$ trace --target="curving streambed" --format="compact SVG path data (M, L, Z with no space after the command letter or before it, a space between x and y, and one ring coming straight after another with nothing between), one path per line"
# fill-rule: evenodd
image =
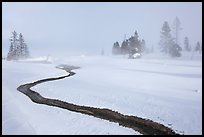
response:
M138 118L140 117L134 116L124 115L110 109L102 108L93 108L95 107L82 106L66 102L56 99L47 98L42 96L37 92L30 89L32 87L38 84L45 82L62 79L68 77L75 75L77 73L75 73L70 70L75 69L79 67L69 66L64 65L59 67L57 67L64 70L68 72L69 74L64 76L39 80L36 81L32 83L29 83L21 85L17 88L17 90L29 97L32 101L39 104L43 104L51 106L53 106L61 108L80 113L93 116L99 118L107 120L111 122L114 122L119 123L120 126L122 126L130 128L145 135L175 135L178 133L175 133L172 129L161 124L148 119Z

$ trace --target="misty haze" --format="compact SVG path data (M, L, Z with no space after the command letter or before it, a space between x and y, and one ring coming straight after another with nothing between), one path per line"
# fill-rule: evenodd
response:
M2 2L2 134L7 135L48 135L52 134L57 135L156 135L176 134L185 135L202 135L202 2L169 2L165 3L159 2L87 2L51 2L47 3L27 2Z

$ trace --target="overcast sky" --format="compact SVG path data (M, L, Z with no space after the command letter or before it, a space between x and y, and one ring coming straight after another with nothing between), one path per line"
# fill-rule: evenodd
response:
M3 2L2 7L2 24L3 54L6 55L9 47L9 38L14 30L18 33L23 33L26 42L30 49L31 55L35 56L42 55L54 55L52 56L63 55L90 54L100 54L102 48L105 50L105 54L110 54L114 42L119 41L120 45L124 37L129 38L137 30L140 39L145 39L147 46L151 47L152 45L157 46L160 39L160 32L164 21L168 21L171 28L176 15L180 20L182 29L179 36L181 46L183 46L184 36L189 36L190 44L194 46L197 41L202 42L202 3L198 2L194 3L190 2L163 2L165 3L157 2L139 2L128 3L122 2L115 3L109 2L81 2L73 3L69 2L63 3L64 2L35 3L27 2L29 3L17 2L19 3Z

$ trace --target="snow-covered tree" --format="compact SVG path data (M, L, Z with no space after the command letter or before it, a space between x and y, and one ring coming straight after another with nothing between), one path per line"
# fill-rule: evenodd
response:
M20 38L16 37L19 35L15 32L16 31L12 32L12 36L10 40L11 42L11 43L7 57L7 60L17 60L22 58L26 58L30 56L27 44L25 42L22 34L20 32L19 37Z
M129 46L130 50L128 51L132 51L137 48L138 52L141 52L141 46L140 42L138 38L139 37L137 32L136 30L134 36L132 36L128 39L129 43Z
M189 51L191 51L191 48L189 44L189 40L188 37L185 37L184 40L184 50Z
M130 56L133 55L135 53L139 53L139 54L143 51L145 51L145 40L139 40L138 37L139 37L137 31L135 31L134 35L129 38L129 39L125 39L125 38L126 38L126 35L123 42L122 41L121 48L118 42L115 42L112 49L112 54L124 54L122 55L129 54Z
M22 34L20 32L19 37L19 44L20 54L20 58L28 58L30 56L29 53L28 47L27 44L26 44Z
M200 54L201 52L201 47L200 42L197 42L195 47L195 51L199 51Z
M141 45L138 38L139 38L139 36L137 32L138 31L135 31L134 38L134 45L138 50L138 52L141 52Z
M26 55L24 55L25 53L24 49L25 51L24 47L25 43L23 42L25 42L22 34L20 32L19 37L19 47L18 45L19 49L19 54L20 58L22 58Z
M12 32L12 35L10 39L11 44L9 50L8 54L7 55L7 60L14 60L18 59L17 55L18 53L17 52L18 40L16 31Z
M161 38L160 42L159 43L161 51L162 52L168 53L169 51L170 44L173 40L171 34L170 35L171 30L168 24L169 23L165 21L163 25L160 38Z
M128 43L129 45L128 40L124 40L122 43L121 48L121 54L128 54L129 52L129 47Z
M165 21L162 28L161 35L161 39L159 43L161 51L162 52L163 52L170 55L172 57L178 56L177 57L181 56L180 51L182 50L180 46L174 42L174 39L172 37L170 31L171 33L171 30L168 24L169 23Z
M114 43L112 50L112 54L117 55L121 53L121 49L119 44L118 41Z

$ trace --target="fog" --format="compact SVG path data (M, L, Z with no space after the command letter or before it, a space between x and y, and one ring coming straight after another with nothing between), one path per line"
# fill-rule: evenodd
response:
M106 55L111 55L112 46L115 41L117 41L121 44L125 37L128 38L137 30L140 39L144 39L146 41L146 45L150 47L153 45L157 48L160 38L160 32L164 21L168 21L171 28L174 20L177 16L181 23L182 30L180 31L179 38L179 44L183 47L184 36L188 36L190 44L194 46L198 40L202 43L202 3L200 2L195 3L189 2L162 3L158 2L153 3L149 2L122 3L102 2L73 3L69 2L65 3L61 2L39 3L16 3L8 2L10 3L2 2L2 45L3 55L7 54L10 45L9 38L14 30L18 33L22 33L29 48L32 56L51 55L55 56L64 55L79 55L83 54L90 55L100 54L101 50L104 49Z

